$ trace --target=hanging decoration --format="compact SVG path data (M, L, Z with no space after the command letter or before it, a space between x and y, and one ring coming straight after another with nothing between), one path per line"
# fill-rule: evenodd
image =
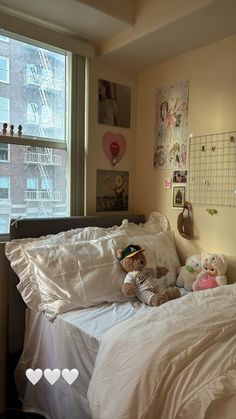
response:
M114 168L117 164L122 158L126 150L126 141L125 137L121 134L117 133L118 134L114 134L113 132L106 132L103 137L103 149L106 156L111 163Z

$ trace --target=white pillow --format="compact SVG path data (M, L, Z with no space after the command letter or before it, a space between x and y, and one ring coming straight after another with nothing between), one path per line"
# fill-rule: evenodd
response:
M152 212L149 217L147 221L148 222L138 224L132 223L127 220L123 220L126 221L126 226L124 223L124 226L129 237L133 237L139 235L143 235L150 234L159 233L163 231L167 231L168 227L168 222L166 217L158 212Z
M8 255L14 270L20 279L20 282L17 287L27 305L33 310L45 312L49 318L53 318L58 314L77 308L87 307L106 302L118 302L126 300L122 293L121 287L124 279L125 273L122 268L116 257L117 249L126 247L128 244L128 238L124 232L112 232L108 235L94 240L75 243L55 244L49 244L41 246L27 247L22 248L24 255L20 259L14 260L14 252Z
M49 244L56 244L75 243L79 241L87 241L96 239L110 234L114 232L124 231L127 227L128 223L128 220L123 220L122 224L119 226L116 225L108 228L90 226L76 229L72 229L53 235L42 236L38 238L31 238L15 239L7 243L6 244L6 255L10 254L13 250L19 251L22 244L25 248L29 248L33 246L41 246Z
M180 266L180 262L176 250L174 239L174 235L172 231L153 234L141 235L137 236L129 237L130 244L137 244L141 246L145 250L145 254L147 261L147 267L154 268L158 266L162 266L167 267L169 271L167 275L155 281L155 284L159 284L162 288L176 283L177 270Z

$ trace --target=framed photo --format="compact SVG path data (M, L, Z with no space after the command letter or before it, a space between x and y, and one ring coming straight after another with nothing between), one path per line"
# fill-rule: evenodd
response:
M98 115L98 123L104 124L106 125L122 127L126 128L130 128L131 97L130 88L107 80L99 79L98 98L99 98Z
M97 181L96 204L96 211L128 211L128 200L129 178L129 172L109 170L103 170L97 169Z
M173 171L173 183L182 183L186 184L187 182L187 170L182 170L184 171Z
M173 186L173 199L172 204L174 208L182 208L184 204L185 200L185 186Z

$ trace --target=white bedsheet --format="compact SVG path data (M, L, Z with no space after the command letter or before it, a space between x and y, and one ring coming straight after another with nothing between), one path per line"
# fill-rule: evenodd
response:
M46 419L90 419L91 415L87 400L87 391L101 339L105 332L117 324L141 311L147 311L149 307L137 301L109 304L72 311L58 316L52 323L41 313L33 312L27 309L26 316L26 328L24 349L16 370L15 375L18 391L23 402L23 410L42 414ZM79 377L70 387L61 376L52 387L44 377L34 386L26 379L25 372L29 368L54 369L75 368L79 369Z
M88 391L88 397L93 419L232 419L236 417L236 284L219 287L211 290L192 293L181 298L167 303L157 308L152 308L114 327L105 334L100 345Z

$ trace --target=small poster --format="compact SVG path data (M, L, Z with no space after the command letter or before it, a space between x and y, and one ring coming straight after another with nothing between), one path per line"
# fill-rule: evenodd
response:
M129 179L129 172L121 171L107 170L103 170L97 169L97 182L96 211L128 211L128 201Z
M99 103L98 122L105 125L122 127L126 128L130 128L131 97L131 90L128 86L124 86L107 80L99 79Z

